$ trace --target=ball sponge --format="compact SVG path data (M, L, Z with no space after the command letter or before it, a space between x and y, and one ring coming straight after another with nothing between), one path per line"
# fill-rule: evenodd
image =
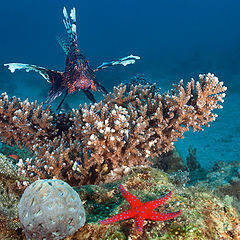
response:
M85 224L86 218L85 211L79 196L66 182L59 180L52 180L47 179L43 180L39 180L31 184L24 192L21 198L18 206L19 216L21 222L24 228L25 234L28 239L37 239L58 240L70 236L82 226Z

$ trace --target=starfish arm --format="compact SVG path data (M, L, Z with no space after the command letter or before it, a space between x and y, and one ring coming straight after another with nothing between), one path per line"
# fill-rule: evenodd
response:
M134 209L129 209L129 210L116 215L114 215L114 216L104 220L100 221L100 224L107 224L123 220L132 218L136 215L136 211L135 213Z
M145 204L148 209L152 209L152 210L156 208L161 205L166 201L172 196L172 192L171 190L168 194L161 198L156 200L150 201L146 203Z
M139 199L129 192L127 191L126 190L121 183L120 188L121 192L123 196L129 203L132 209L133 208L134 208L143 204Z
M142 230L143 224L145 219L140 216L136 216L138 217L135 217L135 224L138 231L141 232Z
M161 213L154 211L153 210L152 215L147 217L148 220L163 221L164 221L174 218L178 216L182 213L182 210L179 210L179 211L171 213Z

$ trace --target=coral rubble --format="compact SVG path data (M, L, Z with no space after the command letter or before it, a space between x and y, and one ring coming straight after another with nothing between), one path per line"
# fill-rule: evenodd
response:
M94 104L82 106L68 114L53 114L48 107L43 110L43 104L31 103L26 100L22 102L14 97L10 100L5 92L0 98L0 136L3 142L10 144L16 144L22 147L26 147L36 155L18 163L19 172L34 179L43 178L56 178L65 180L72 185L79 183L100 183L104 176L117 167L126 166L133 166L150 163L149 159L157 156L174 148L173 143L183 136L184 132L189 131L190 126L195 131L200 131L218 116L211 111L217 108L223 108L220 104L225 96L226 87L212 74L198 76L200 81L196 82L192 79L185 87L182 80L169 92L161 95L154 85L132 85L127 88L125 84L114 88L114 92L106 95L103 101ZM78 161L78 171L72 171L74 161Z

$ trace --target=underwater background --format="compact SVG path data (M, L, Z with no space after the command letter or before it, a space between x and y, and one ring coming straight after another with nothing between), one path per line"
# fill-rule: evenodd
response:
M205 131L195 134L190 131L185 134L185 139L177 142L176 146L185 159L189 145L197 148L197 158L204 167L211 168L215 162L236 160L240 159L240 68L240 32L239 28L240 16L239 10L240 4L238 0L220 1L215 0L205 1L178 0L170 1L158 1L124 0L114 1L106 0L100 1L48 0L38 1L22 0L24 1L2 1L1 5L0 72L0 91L19 97L23 100L27 98L31 101L37 100L41 102L45 100L50 86L41 76L33 72L18 71L12 74L3 65L4 63L15 62L29 63L56 70L64 70L65 62L65 54L56 40L56 36L67 37L62 20L62 9L64 5L69 9L74 6L77 11L77 25L78 41L80 49L90 62L90 66L95 67L103 62L133 54L140 56L141 60L132 65L107 69L97 73L97 79L106 87L108 91L112 91L113 87L137 74L145 74L152 82L156 82L163 92L171 88L172 84L182 79L186 81L193 77L197 78L200 73L214 73L228 88L224 106L216 121ZM79 103L90 102L83 93L77 91L66 99L70 107L78 107ZM102 100L102 93L97 93L97 99ZM60 102L60 98L53 102L54 107Z
M127 82L138 74L143 74L152 83L156 83L162 93L172 88L172 84L178 83L182 78L185 83L193 78L197 81L199 74L214 73L227 88L223 109L213 111L219 115L209 128L204 127L204 131L193 133L192 129L184 134L184 139L180 139L174 144L185 163L189 154L189 149L196 149L196 159L204 170L196 173L203 175L195 177L200 179L205 177L208 170L224 171L225 175L220 180L229 185L234 175L234 190L228 190L237 196L238 202L234 204L240 212L240 165L240 27L240 2L236 0L174 0L170 1L154 0L120 0L116 1L104 0L47 0L35 1L25 0L19 1L14 0L10 1L1 1L0 10L0 27L1 31L0 44L0 93L7 92L9 96L15 96L24 100L44 102L51 85L37 73L33 72L17 71L13 74L2 64L14 62L27 63L60 71L64 70L66 56L56 40L57 36L67 38L67 34L62 21L63 17L62 10L65 5L69 12L72 7L76 7L78 43L80 49L89 61L93 69L105 61L110 61L133 54L142 57L135 64L124 67L120 66L103 70L96 73L97 80L110 92L122 82ZM70 108L78 108L79 104L91 103L81 91L72 94L67 97L66 102ZM61 96L51 104L54 112L61 100ZM98 92L93 94L99 102L103 99L103 94ZM218 178L217 174L208 176L209 181L214 181ZM218 239L238 239L222 237ZM236 161L232 166L226 164ZM218 165L214 165L220 162L226 162Z

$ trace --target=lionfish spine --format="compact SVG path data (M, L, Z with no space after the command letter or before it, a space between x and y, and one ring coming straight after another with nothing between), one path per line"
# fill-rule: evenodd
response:
M75 8L71 9L71 11L70 16L72 20L72 24L71 22L68 15L66 8L65 6L63 9L63 14L65 19L63 19L63 22L64 24L70 39L71 43L72 43L76 44L77 42L76 24L76 12Z

